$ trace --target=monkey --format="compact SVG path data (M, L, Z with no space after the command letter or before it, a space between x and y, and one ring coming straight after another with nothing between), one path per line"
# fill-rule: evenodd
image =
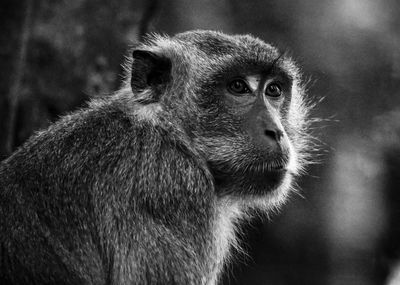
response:
M221 32L197 30L171 36L151 35L131 51L123 87L113 95L94 99L84 108L64 116L44 131L40 131L0 164L0 284L217 284L233 247L237 246L236 230L238 221L248 219L252 209L268 212L278 209L292 192L294 179L303 172L309 160L309 105L300 71L293 60L268 43L250 35L228 35Z

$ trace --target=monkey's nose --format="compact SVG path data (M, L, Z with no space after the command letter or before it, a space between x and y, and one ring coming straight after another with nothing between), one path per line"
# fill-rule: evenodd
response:
M283 132L279 129L265 129L264 132L264 134L267 138L272 140L274 142L272 143L277 143L279 144L283 136Z

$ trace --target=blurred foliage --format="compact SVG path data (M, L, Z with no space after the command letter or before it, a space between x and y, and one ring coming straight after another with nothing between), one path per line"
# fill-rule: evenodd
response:
M128 47L138 41L144 29L157 32L171 34L191 29L212 29L232 33L250 33L276 45L294 57L303 68L311 98L326 97L315 110L314 115L328 120L317 126L316 134L321 140L321 152L326 153L321 164L310 168L309 175L299 182L303 190L299 196L295 196L279 215L273 215L272 220L255 219L251 225L244 227L242 237L248 256L239 253L224 277L224 284L384 284L399 260L400 217L397 210L399 206L400 120L400 2L396 0L377 1L369 0L320 0L298 1L255 0L251 1L227 0L118 1L96 0L55 1L35 0L16 1L1 0L0 60L2 69L0 80L0 135L0 158L9 155L6 145L8 131L13 130L14 148L21 144L34 132L47 126L61 115L80 107L90 98L110 94L121 84L122 65ZM32 4L32 21L24 28L28 2ZM26 56L22 58L23 69L20 73L17 67L21 57L21 45L26 45ZM12 90L17 90L18 98L16 108L12 109ZM14 111L16 115L15 123L10 128L10 115ZM21 40L25 29L30 37L26 42Z

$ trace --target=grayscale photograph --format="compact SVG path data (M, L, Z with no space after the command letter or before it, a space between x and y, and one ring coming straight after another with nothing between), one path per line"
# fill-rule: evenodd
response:
M2 0L0 4L0 196L0 285L370 285L400 285L400 1L346 0L279 1L275 0L169 0L59 0Z

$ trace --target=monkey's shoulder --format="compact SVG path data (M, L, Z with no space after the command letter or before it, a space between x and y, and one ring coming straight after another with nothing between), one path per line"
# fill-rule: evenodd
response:
M169 172L174 171L178 172L184 169L192 169L193 171L207 173L204 163L196 153L190 142L180 130L172 124L164 121L157 124L137 117L123 110L111 102L106 102L73 113L62 118L47 129L38 133L30 139L0 166L0 176L22 181L24 177L29 177L35 180L44 182L52 177L74 178L75 180L80 177L86 181L100 179L93 176L110 177L110 183L130 177L140 175L136 179L147 178L152 173L158 177L170 176L174 173L157 174L157 171ZM59 178L57 183L61 183Z

